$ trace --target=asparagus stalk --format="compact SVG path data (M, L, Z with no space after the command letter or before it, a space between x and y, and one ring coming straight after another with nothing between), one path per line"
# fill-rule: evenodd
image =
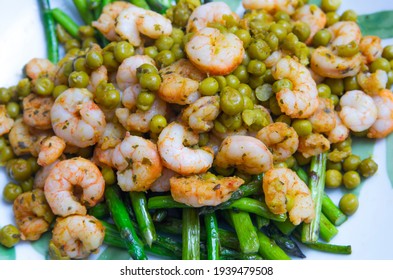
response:
M329 242L333 237L337 235L338 231L338 230L329 220L323 213L321 213L320 224L320 236L324 241Z
M92 207L88 209L88 214L93 216L99 219L101 219L105 217L109 216L109 211L107 205L103 202L101 203L99 203Z
M151 9L161 14L164 14L169 7L171 7L171 0L146 0L147 4L151 7Z
M136 6L149 10L151 10L150 6L149 6L145 0L129 0L130 3Z
M195 208L183 208L183 215L182 219L183 223L182 232L182 247L183 245L182 254L182 260L200 260L200 226L198 210Z
M165 209L160 209L154 212L152 218L154 223L155 222L161 222L167 217L168 213L169 212Z
M53 63L57 63L59 59L58 44L58 39L57 41L55 22L53 16L52 16L50 7L49 0L40 0L40 4L41 6L44 26L45 34L47 45L47 56L49 60Z
M329 220L332 223L336 226L338 226L345 222L347 220L347 216L341 211L339 207L338 208L326 193L324 193L322 201L322 211Z
M312 249L313 249L325 252L337 254L351 254L352 252L351 245L339 245L327 243L325 243L317 241L313 243L303 243L300 234L296 231L295 230L293 234L295 238L301 242L306 246Z
M290 258L277 244L261 231L257 231L257 235L259 242L259 253L264 259L271 260L289 260Z
M74 22L72 18L68 16L68 15L58 8L51 9L51 13L56 22L58 22L69 34L75 38L79 38L79 28L78 24Z
M178 208L189 208L191 207L185 204L181 203L180 203L174 200L171 195L167 195L163 196L156 196L149 198L147 206L149 210L158 209Z
M273 221L273 223L283 234L288 235L292 233L295 229L297 226L292 223L289 219L288 219L283 222L281 222Z
M256 223L257 225L257 229L260 230L264 227L270 224L270 220L266 218L259 216L255 216Z
M90 10L89 9L88 1L86 0L73 0L74 5L78 11L82 19L85 23L85 24L90 25L93 20L93 16Z
M216 215L215 213L209 213L204 215L204 222L206 230L207 255L208 260L216 260L220 259L220 242L218 229L218 225Z

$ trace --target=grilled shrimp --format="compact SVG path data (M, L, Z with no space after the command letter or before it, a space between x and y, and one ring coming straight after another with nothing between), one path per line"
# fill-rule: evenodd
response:
M279 10L280 10L284 11L290 15L292 15L295 11L298 5L299 1L297 0L242 0L243 7L246 9L257 10L261 9L270 13L274 13Z
M365 130L371 127L376 120L378 115L378 111L373 99L362 91L358 90L347 91L341 98L340 101L341 110L339 114L342 121L349 129L356 132L360 132Z
M272 213L277 214L282 214L288 212L290 221L295 225L297 225L304 221L306 223L310 223L315 216L314 203L309 189L305 183L299 178L295 172L287 168L274 168L265 172L263 179L263 189L265 196L265 202Z
M250 174L258 174L269 170L273 165L273 156L263 142L251 136L245 136L235 135L233 136L229 136L224 139L214 160L214 165L222 168L235 167L240 171Z
M256 137L260 140L272 151L273 157L274 162L280 162L284 161L289 157L296 152L299 142L298 136L296 132L293 128L282 122L275 122L277 123L272 123L258 131Z
M385 89L380 91L377 95L373 96L372 98L377 108L377 118L370 128L367 137L372 138L381 138L385 137L390 134L393 130L393 93L389 90Z
M99 247L103 244L105 233L105 229L99 220L92 216L88 215L73 215L63 218L57 218L56 222L52 231L52 242L60 251L62 256L67 256L72 259L85 259L92 253L96 253L99 251Z
M70 144L82 148L93 145L99 140L104 131L106 124L105 116L103 112L93 100L93 94L86 89L80 88L70 88L65 91L59 96L57 98L51 110L51 120L53 129L56 135L65 140L67 144Z
M109 122L106 125L104 132L102 136L97 143L97 146L104 150L111 148L113 148L123 140L125 136L126 132L122 125L118 123Z
M308 38L305 42L307 43L305 44L310 44L312 39L316 33L320 30L325 27L326 23L326 15L318 6L314 5L305 5L297 9L293 15L293 19L296 21L301 21L307 24L310 28L310 34Z
M329 132L325 133L330 143L336 143L341 142L348 138L349 134L349 129L343 124L339 115L336 111L334 111L335 119L336 119L335 123L335 127L331 130Z
M121 90L125 90L125 89L138 83L137 73L136 72L138 67L139 67L143 64L150 64L155 66L155 61L150 57L146 55L134 55L123 60L123 61L118 68L116 76L116 80L117 84Z
M25 71L27 76L28 77L34 81L35 80L41 77L46 77L53 78L56 72L57 68L52 62L47 59L39 58L33 58L27 63L25 67Z
M328 132L334 128L336 123L335 113L333 101L329 98L324 98L318 97L319 103L317 110L307 119L311 122L313 131L321 133L326 132Z
M51 124L50 111L54 103L54 99L50 96L46 96L42 97L35 94L30 94L23 99L23 119L24 123L32 127L39 129L44 130L52 128Z
M323 135L318 133L313 133L309 135L304 137L299 137L299 142L298 151L306 158L308 158L312 156L317 155L330 149L330 143L328 139Z
M5 105L0 105L0 136L9 133L12 128L14 124L14 120L12 118L8 117L7 112Z
M90 161L80 157L64 160L56 164L50 172L45 182L44 190L46 198L54 214L61 216L66 216L74 214L86 215L86 209L85 205L91 207L100 202L104 194L105 182L101 173L97 166ZM73 189L75 185L82 189L82 194L76 194Z
M194 34L184 47L189 59L198 69L211 75L226 75L230 73L239 66L243 59L244 52L243 43L237 36L231 33L221 33L218 29L207 27L205 27Z
M49 230L51 222L54 220L54 216L45 198L44 192L40 189L34 189L34 190L20 194L14 201L13 206L13 211L15 218L16 223L21 233L21 240L38 240L42 234Z
M194 149L187 147L198 143L199 135L196 133L189 130L184 126L176 122L172 122L162 130L159 136L157 144L160 155L164 166L182 175L190 175L204 173L210 168L213 162L213 150L208 147L203 147L198 149Z
M365 36L361 38L359 45L359 49L362 54L364 58L364 63L369 64L376 60L377 58L381 57L383 50L383 48L381 44L381 38L377 36L372 36L368 35L370 36Z
M357 76L357 81L360 86L364 92L371 96L376 95L378 94L380 90L385 89L388 82L388 76L386 72L383 70L379 69L374 72L375 73L365 72L360 72Z
M60 159L55 160L54 162L48 165L41 167L37 172L34 177L33 189L34 188L40 189L44 190L45 182L50 172L57 163L65 159L65 156L63 154L60 158Z
M42 140L42 141L38 155L37 163L42 166L46 166L49 165L58 159L62 155L66 145L65 141L61 138L57 136L52 136Z
M170 180L170 186L171 194L174 200L188 205L193 207L214 206L226 201L230 198L232 193L238 189L244 182L244 180L238 177L227 177L217 178L215 175L209 177L207 173L202 175L195 175L187 177L172 177Z
M33 135L30 131L29 127L24 123L22 118L18 118L14 123L9 133L8 137L12 148L14 153L18 156L32 154L30 155L37 156L38 152L36 148L36 142L38 142L48 135Z
M318 94L316 84L307 68L291 58L282 58L272 69L272 75L277 80L285 78L289 79L293 84L293 90L286 88L283 89L276 94L279 106L284 113L293 118L305 118L309 117L314 113L318 106Z

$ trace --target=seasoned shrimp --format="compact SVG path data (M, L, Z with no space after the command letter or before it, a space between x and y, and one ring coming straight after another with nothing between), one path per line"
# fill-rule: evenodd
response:
M221 33L218 29L205 27L194 34L184 47L190 61L199 69L211 75L226 75L230 73L240 65L243 59L244 52L243 43L237 36L232 33Z
M166 192L170 190L170 179L173 177L178 176L178 174L172 170L167 168L163 167L161 176L154 181L150 188L150 191L155 192Z
M34 190L22 193L14 200L13 207L13 211L15 218L16 223L21 233L21 240L38 240L43 233L49 230L51 222L54 220L54 216L45 198L44 192L40 189L34 189Z
M226 201L230 198L232 193L238 189L244 182L244 180L238 177L226 177L218 178L211 174L205 174L201 175L195 175L187 177L172 177L170 180L170 188L172 197L176 201L193 207L214 206Z
M223 140L214 161L214 165L222 168L235 167L240 171L250 174L258 174L269 170L273 165L273 156L263 142L251 136L245 136L236 135L232 136L229 136Z
M141 91L141 87L139 83L136 84L128 87L123 91L123 93L121 99L121 101L124 107L132 110L136 108L137 102L137 98Z
M21 117L14 122L14 123L8 135L11 147L12 147L13 151L17 156L26 155L34 153L35 149L32 149L32 148L34 141L33 137L30 133L29 128L23 121Z
M347 91L341 98L340 101L341 110L339 114L342 121L349 129L356 132L360 132L365 130L371 127L376 120L378 115L378 111L373 99L362 91L358 90Z
M349 134L349 129L343 124L339 115L336 111L334 113L336 121L335 123L335 127L333 129L326 133L326 137L327 136L330 143L336 143L341 142L348 138Z
M99 220L92 216L88 215L74 215L63 218L57 218L52 233L52 242L60 251L62 256L67 256L72 259L85 259L92 253L98 253L100 247L103 243L105 233L105 229Z
M371 96L376 95L378 94L380 90L385 89L388 82L388 76L386 72L386 71L379 69L374 72L375 73L365 72L360 72L357 76L357 81L360 86L364 92Z
M89 84L87 88L89 91L95 93L100 83L104 83L108 81L108 73L107 68L103 65L92 71L90 75Z
M321 133L330 131L331 130L335 127L336 123L335 113L333 101L329 98L324 98L318 97L319 103L317 110L307 119L311 122L313 131Z
M295 11L298 5L299 0L242 0L242 4L245 9L256 10L257 10L261 9L270 13L274 13L279 10L280 10L284 11L290 15L292 15Z
M332 47L337 47L342 45L346 45L352 42L353 41L357 44L359 44L361 39L361 31L359 26L356 22L352 21L340 21L336 23L327 28L330 32L332 35L331 43L330 43Z
M219 100L219 96L204 96L199 99L184 109L181 115L181 119L186 123L196 132L206 132L211 130L214 125L213 121L216 119L220 112Z
M359 45L359 49L363 56L365 60L363 61L367 64L369 64L374 61L382 55L383 49L381 42L381 38L377 36L373 36L369 35L370 36L365 36L361 38Z
M306 223L310 223L315 216L314 203L309 189L305 183L301 180L295 172L287 168L273 168L265 173L263 179L263 189L265 196L265 202L272 213L277 214L283 214L288 212L290 221L295 225L297 225L304 221Z
M65 141L61 138L56 136L50 136L52 137L45 138L42 142L38 156L37 163L42 166L46 166L49 165L55 161L62 155L66 145Z
M299 137L299 142L298 151L306 158L322 153L329 150L330 148L330 143L328 139L323 135L318 133L313 133L309 135L304 137Z
M127 134L124 140L114 148L112 156L112 164L117 170L117 180L120 187L123 191L144 191L148 190L154 181L161 176L162 168L161 160L155 144L151 141L138 136L134 136Z
M54 162L48 165L41 167L37 172L34 177L33 189L34 188L40 189L44 190L45 182L50 172L57 163L65 159L65 156L63 154L60 158L60 159L55 160Z
M45 182L44 190L46 198L54 214L61 216L66 216L74 214L86 215L86 209L85 205L91 207L100 202L103 197L105 185L104 179L98 167L89 160L79 157L63 160L56 164L49 174ZM82 190L82 194L77 196L73 190L74 186L79 186Z
M54 103L54 99L50 96L46 96L42 97L35 94L30 94L23 99L23 119L24 123L32 127L39 129L44 130L52 128L51 124L50 111Z
M172 122L162 130L159 136L157 144L160 155L164 166L182 175L190 175L204 173L210 168L213 162L213 150L209 147L204 147L197 149L188 148L187 146L198 144L199 135L196 133L189 130L184 126L176 122Z
M26 65L25 70L26 74L30 79L35 80L39 78L40 77L46 77L53 78L56 72L56 68L58 68L52 62L47 59L39 58L32 58Z
M386 90L381 90L378 94L372 97L376 106L378 111L376 120L370 128L367 137L372 138L381 138L385 137L390 134L393 130L393 94L390 90L384 89Z
M12 128L14 124L14 120L12 118L8 117L6 107L5 105L0 105L0 136L1 136L8 133Z
M190 16L187 25L187 32L193 32L198 31L205 27L207 27L209 23L213 23L214 22L223 24L225 21L222 16L233 16L237 20L239 20L239 16L231 10L231 9L226 3L222 2L215 2L217 3L211 2L213 3L208 3L200 6L194 9L194 10Z
M285 160L289 157L296 152L299 142L298 136L296 132L293 128L282 122L275 122L277 123L272 123L258 131L256 137L260 140L272 151L273 157L274 162L281 162Z
M273 52L264 60L264 65L265 63L266 67L270 68L274 66L280 61L283 56L284 55L282 50L278 50Z
M138 67L139 67L143 64L150 64L155 66L155 61L150 57L146 55L134 55L123 60L118 69L116 76L116 80L117 84L121 90L125 90L125 89L138 83L137 73L136 72Z
M105 116L103 112L93 100L93 94L86 89L80 88L70 88L65 91L59 96L57 98L51 110L51 121L53 129L56 135L65 140L67 144L70 144L82 148L93 145L99 140L104 131L106 124Z
M181 59L176 62L160 70L162 81L158 90L158 94L160 98L169 103L174 103L182 105L189 104L194 102L201 97L198 91L199 83L207 76L197 68L190 62L186 59Z
M123 140L126 134L126 131L121 124L110 122L106 124L104 132L101 138L97 141L97 146L103 149L104 150L111 148L113 148Z
M307 68L293 59L287 57L280 60L272 69L272 75L277 80L285 78L290 80L293 84L293 90L286 88L283 89L276 94L279 106L284 113L293 118L305 118L309 117L314 113L318 106L318 93L316 84Z
M312 39L316 33L320 30L325 27L326 21L326 15L318 6L314 5L304 5L295 11L293 18L296 21L300 21L306 23L310 28L310 34L308 38L305 42L307 43L305 44L310 44Z

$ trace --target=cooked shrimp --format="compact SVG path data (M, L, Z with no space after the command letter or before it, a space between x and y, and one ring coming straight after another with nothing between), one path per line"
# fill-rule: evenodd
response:
M296 21L300 21L306 23L310 28L310 34L308 38L305 42L307 43L305 44L310 44L312 39L316 33L320 30L325 27L326 21L326 14L316 5L304 5L296 10L292 18Z
M33 137L30 133L29 128L23 121L21 117L14 122L14 123L9 133L8 137L12 148L14 153L18 156L31 154L35 151L32 148L34 141Z
M226 3L222 2L215 2L217 3L211 2L213 3L208 3L200 6L194 9L189 18L187 25L187 32L193 32L201 30L203 28L207 27L209 23L221 23L221 24L225 23L225 18L222 16L231 16L238 20L239 20L239 16L231 10L231 9Z
M26 74L30 79L35 80L39 78L40 77L46 77L53 78L55 74L57 66L47 59L39 58L32 58L26 65L25 70Z
M298 151L306 158L308 158L312 156L317 155L330 149L330 143L328 139L323 135L318 133L313 133L309 135L304 137L299 137L299 142Z
M79 157L63 160L56 164L49 174L45 182L44 190L46 198L54 214L61 216L66 216L74 214L86 215L86 205L90 207L101 201L104 193L105 183L104 179L98 167L89 160ZM75 192L73 191L74 185L79 187L83 190L80 198L76 196Z
M272 213L277 214L283 214L288 212L290 221L295 225L297 225L304 221L306 223L310 223L315 216L314 203L309 189L305 183L301 180L295 172L287 168L273 168L265 173L263 179L263 189L265 196L265 202Z
M257 10L261 9L270 13L273 13L279 10L280 10L284 11L290 15L292 15L295 11L298 5L299 0L242 0L243 8L253 10Z
M343 124L339 115L336 111L334 113L336 121L335 123L335 127L327 133L326 134L330 143L336 143L341 142L348 138L349 134L349 129Z
M298 136L296 132L293 128L282 122L275 122L277 123L272 123L258 131L256 137L260 140L272 151L273 157L274 162L281 162L285 160L289 157L296 152L299 143Z
M208 147L204 147L196 149L189 148L185 146L194 145L198 143L199 135L196 133L189 130L184 126L176 122L172 122L162 130L159 136L157 144L160 155L164 166L182 175L190 175L204 173L210 168L213 162L213 150Z
M57 98L51 110L51 120L53 129L56 135L66 141L66 143L82 148L93 145L99 140L104 131L106 124L105 116L103 112L93 100L93 94L86 89L80 88L70 88L65 91L59 96Z
M204 96L199 99L184 109L181 115L181 119L190 126L190 128L199 133L204 132L210 131L214 125L213 121L216 119L220 112L219 100L219 96Z
M108 73L107 68L103 65L91 72L89 82L89 84L87 88L89 91L95 93L97 89L100 84L108 81Z
M15 218L16 223L21 233L21 240L38 240L43 233L49 230L51 222L54 220L54 216L45 198L44 192L40 189L34 189L34 190L22 193L14 200L13 207L13 211Z
M41 167L37 172L34 177L33 189L34 188L40 189L44 190L45 182L50 172L57 163L65 159L65 156L63 154L60 158L60 159L55 160L54 162L48 165Z
M341 110L339 114L342 121L349 129L356 132L360 132L365 130L371 127L376 120L378 115L378 111L376 106L372 98L363 92L359 90L354 90L346 92L341 98L340 101Z
M237 36L232 33L221 33L218 29L205 27L194 34L185 46L185 50L191 62L199 69L211 75L226 75L230 73L240 65L243 59L244 52L243 43Z
M316 84L307 68L293 59L287 57L280 60L272 69L272 75L277 80L285 78L291 81L293 85L293 90L285 88L278 92L277 91L276 97L281 110L287 115L293 118L305 118L309 117L314 113L318 106L318 98L317 100L318 93Z
M356 22L352 21L340 21L332 25L327 28L330 33L332 34L332 38L330 43L332 47L336 47L342 45L346 45L352 42L353 41L357 44L359 44L361 39L361 31L359 26Z
M123 60L123 61L118 68L116 76L116 80L117 84L121 90L125 90L125 89L138 83L137 73L136 72L138 67L139 67L143 64L150 64L155 66L155 61L150 57L146 55L134 55Z
M54 99L50 96L46 96L42 97L35 94L30 94L23 99L23 119L24 123L32 127L39 129L44 130L52 128L51 124L50 111L54 103Z
M365 59L365 64L369 64L374 61L382 55L383 49L381 42L382 41L380 37L376 36L372 36L368 35L370 36L365 36L361 38L359 46L359 49Z
M99 247L103 244L105 233L105 229L99 220L92 216L88 215L73 215L63 218L57 218L56 222L52 231L52 240L54 244L60 251L63 256L67 256L72 259L85 259L92 253L96 253L99 251Z
M132 110L136 108L137 100L137 98L141 91L141 87L139 83L137 83L137 84L129 86L123 92L121 99L122 103L124 107Z
M385 89L388 82L388 76L386 72L383 70L379 69L375 71L377 72L372 73L368 72L360 72L357 76L357 81L360 86L364 92L372 96L378 94L380 90Z
M110 122L106 124L104 132L100 139L98 140L97 145L98 146L104 150L111 148L113 148L123 140L125 136L126 132L122 125L118 123L114 123Z
M250 174L258 174L269 170L273 165L273 156L263 142L251 136L245 136L236 135L232 136L229 136L223 140L214 161L214 165L223 168L236 167L240 171Z
M376 120L370 128L368 134L367 132L367 137L372 138L381 138L385 137L390 134L393 130L393 94L390 90L384 89L386 90L381 90L378 94L372 97L376 106L378 111Z
M50 136L52 137L45 138L42 142L40 150L38 156L37 163L42 166L46 166L49 165L55 161L62 155L66 145L65 141L61 138L57 136Z
M158 94L160 98L169 103L174 103L182 105L189 104L194 102L201 97L198 91L199 83L207 76L197 68L189 61L186 59L181 59L176 62L160 70L162 81L158 90Z
M319 103L317 110L307 119L311 122L313 131L321 133L330 131L331 130L335 127L336 123L335 113L333 101L329 98L324 98L318 97Z
M237 190L244 182L244 180L238 177L226 177L218 178L211 174L205 174L201 175L195 175L187 177L172 177L170 180L170 188L173 199L178 202L194 207L211 206L215 206L228 200L233 192Z
M280 61L283 56L284 55L282 50L278 50L273 52L264 60L264 65L265 63L266 67L270 68L274 66Z
M112 155L112 164L117 170L117 178L118 184L123 191L144 191L148 190L154 181L161 176L162 168L161 160L156 145L151 141L138 136L134 136L127 134L124 140L119 144L115 148Z
M166 192L170 190L170 179L173 177L178 176L178 174L172 170L167 168L163 167L161 176L154 181L150 188L150 191L155 192Z
M0 105L0 136L1 136L8 133L12 128L14 124L14 120L12 118L8 117L6 107L5 105Z

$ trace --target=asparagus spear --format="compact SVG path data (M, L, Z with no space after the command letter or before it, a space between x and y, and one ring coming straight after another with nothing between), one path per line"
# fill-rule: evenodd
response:
M183 223L182 232L182 239L183 249L182 260L200 260L200 226L198 210L195 208L183 208L183 215L182 219Z
M164 14L169 7L171 7L171 0L146 0L146 1L151 8L153 10L161 14Z
M324 193L322 201L322 211L329 220L332 223L336 226L338 226L345 222L347 220L347 216L341 211L339 207L338 208L326 193Z
M87 25L90 25L93 20L93 16L90 10L89 9L88 1L86 0L73 0L74 5L77 9L79 13L79 14L83 20Z
M58 22L69 34L75 38L79 38L79 28L78 24L74 22L72 18L70 17L60 9L59 8L55 8L51 10L51 13L56 22Z
M257 231L257 235L259 242L259 253L264 259L273 260L289 260L290 258L277 244L261 231Z
M324 241L329 242L333 237L337 235L338 231L338 230L329 220L323 213L321 213L320 224L320 236Z
M204 215L204 220L206 231L207 254L208 259L211 260L218 260L220 257L220 242L218 230L218 225L216 215L215 213L208 213Z
M49 60L53 63L57 63L59 59L58 44L58 42L56 34L55 22L53 17L51 13L50 7L49 0L40 0L41 7L42 11L43 20L45 33L47 45L47 56Z

